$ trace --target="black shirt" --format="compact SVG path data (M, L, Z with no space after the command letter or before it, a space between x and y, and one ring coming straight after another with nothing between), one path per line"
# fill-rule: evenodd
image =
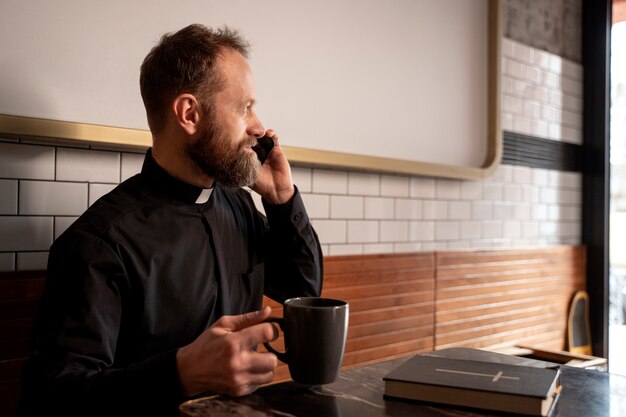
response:
M22 412L27 416L45 410L46 414L121 415L123 410L174 416L181 398L175 356L178 348L191 342L222 315L233 315L260 309L263 293L280 302L295 296L319 296L322 284L322 256L317 236L310 223L298 190L288 204L272 205L263 202L267 218L257 210L249 192L243 189L225 189L216 184L207 202L195 203L203 189L182 182L168 175L152 158L149 149L141 173L125 181L95 203L53 243L50 252L45 290L33 328L33 352L24 369Z

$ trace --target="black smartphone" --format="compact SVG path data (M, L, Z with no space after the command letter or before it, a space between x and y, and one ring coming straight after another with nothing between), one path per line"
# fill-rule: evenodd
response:
M271 137L264 136L258 139L258 143L251 148L256 152L256 153L262 165L271 152L274 146L274 141Z

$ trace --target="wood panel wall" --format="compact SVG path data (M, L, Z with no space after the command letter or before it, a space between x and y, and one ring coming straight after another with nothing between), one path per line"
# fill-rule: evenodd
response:
M323 296L347 300L350 305L350 317L347 343L343 366L350 367L450 347L494 348L520 343L551 349L564 349L568 307L574 292L585 287L586 252L583 246L558 246L535 249L441 252L326 257ZM45 271L0 273L0 415L13 417L19 396L21 367L28 353L28 339L35 311L44 286ZM277 370L276 382L290 378L286 365L282 364ZM282 306L266 298L265 302L273 307L275 316L282 316ZM282 338L272 343L282 351Z
M586 254L583 247L560 246L539 249L448 252L435 253L436 271L435 350L453 347L498 348L517 343L552 349L563 350L566 346L566 330L569 305L575 291L585 289Z

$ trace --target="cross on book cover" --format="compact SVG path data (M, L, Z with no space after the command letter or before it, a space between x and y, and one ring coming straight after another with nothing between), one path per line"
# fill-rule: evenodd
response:
M385 385L385 396L454 405L543 416L547 415L560 390L559 370L505 364L446 358L424 355L416 355L393 370L384 377Z

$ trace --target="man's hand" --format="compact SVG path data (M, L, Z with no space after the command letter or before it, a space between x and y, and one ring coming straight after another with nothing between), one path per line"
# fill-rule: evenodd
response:
M270 129L264 135L273 139L275 143L274 148L264 163L256 183L251 188L258 193L267 201L271 204L282 204L288 202L295 192L291 174L291 170L287 159L279 143L277 133Z
M176 356L178 372L184 395L188 397L203 392L211 392L217 394L224 394L236 397L252 393L261 385L271 382L277 365L277 359L274 354L267 352L256 352L253 348L261 343L273 341L277 336L274 327L269 323L263 323L271 314L271 308L266 306L263 310L236 316L223 316L190 344L179 349Z

